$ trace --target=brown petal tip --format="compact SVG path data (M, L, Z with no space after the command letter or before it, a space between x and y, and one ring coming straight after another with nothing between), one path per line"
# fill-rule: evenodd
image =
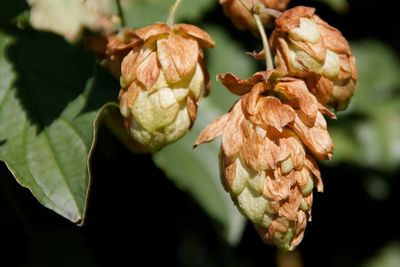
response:
M183 31L190 36L195 38L203 48L211 48L215 47L215 43L211 36L206 32L200 28L194 25L181 23L182 24L176 24L174 27L175 30L181 30Z
M230 114L226 113L209 124L200 134L196 140L193 146L193 148L194 148L203 143L213 141L216 137L221 135L224 128L229 118Z

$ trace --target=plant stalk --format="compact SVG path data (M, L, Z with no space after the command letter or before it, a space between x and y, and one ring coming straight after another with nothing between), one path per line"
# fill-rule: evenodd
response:
M174 23L175 17L176 12L181 2L181 0L176 0L174 4L171 8L167 21L167 25L170 27L172 27Z
M242 5L252 14L253 13L251 9L251 7L247 1L248 0L239 0Z
M126 23L122 8L120 0L116 0L117 10L119 18L120 18L121 25L124 29L126 27Z
M264 50L265 54L265 62L267 70L271 70L275 67L272 60L272 56L268 40L268 38L261 20L259 15L258 13L262 12L266 12L271 15L274 16L278 16L282 13L281 12L267 8L265 8L259 12L259 8L253 9L246 0L239 0L242 5L251 13L255 20L256 21L257 27L261 37Z
M268 40L264 27L258 14L253 14L253 16L255 20L261 37L264 50L265 54L265 61L267 69L268 70L272 70L274 67L272 59L272 56Z
M283 13L279 11L274 9L264 7L264 8L261 9L260 14L264 14L263 13L271 16L275 18L279 17L279 16Z

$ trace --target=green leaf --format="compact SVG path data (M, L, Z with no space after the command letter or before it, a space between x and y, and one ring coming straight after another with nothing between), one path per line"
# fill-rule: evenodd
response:
M60 37L36 32L16 32L10 35L0 34L0 156L19 183L30 190L35 197L45 206L76 223L83 223L85 213L90 181L89 162L94 143L96 127L101 107L116 96L117 92L112 90L117 86L111 78L95 67L95 62L78 48L68 45Z
M359 84L354 99L354 106L358 111L368 113L375 113L374 108L376 105L383 106L388 100L392 99L393 94L400 88L400 62L396 53L392 48L385 44L376 40L371 39L352 43L351 46L357 61L357 66L359 73Z
M127 26L135 28L145 26L157 22L166 22L169 13L170 7L174 4L175 0L121 0L121 4L123 9ZM183 0L181 3L176 14L175 21L178 23L184 21L191 20L191 21L200 19L206 10L210 9L217 3L212 0Z
M347 0L315 0L315 1L324 3L329 6L334 10L339 13L344 13L348 11L349 9L349 4Z
M368 267L395 267L400 266L400 243L396 242L390 242L392 243L387 243L381 250L364 264L361 266Z
M113 27L111 20L106 12L109 8L109 0L88 0L84 1L80 0L26 0L31 7L30 22L35 29L53 32L61 35L71 41L75 41L79 36L84 27L93 30L111 30Z
M178 187L185 191L189 191L207 213L211 217L217 221L222 228L222 235L232 244L237 243L240 239L244 226L244 219L233 205L228 193L225 192L220 182L218 164L219 141L215 141L209 144L202 145L193 150L192 148L194 141L202 130L212 121L221 115L227 112L237 98L231 94L218 82L212 79L212 87L211 94L206 98L201 100L197 119L191 131L182 139L174 144L170 145L154 155L153 159L158 166L163 169L169 178L176 183ZM210 68L210 77L216 77L217 73L231 71L242 77L249 77L255 69L255 61L245 54L245 50L237 45L235 41L224 32L222 28L214 26L210 26L205 28L217 42L217 47L208 51L207 58Z
M359 85L348 111L340 114L338 121L334 122L329 128L331 134L336 145L334 157L334 163L345 161L369 168L374 168L380 170L393 170L400 165L400 115L400 96L399 92L400 86L400 78L398 74L400 71L400 63L395 52L391 48L384 44L374 40L364 40L351 45L357 60L357 65L359 72Z

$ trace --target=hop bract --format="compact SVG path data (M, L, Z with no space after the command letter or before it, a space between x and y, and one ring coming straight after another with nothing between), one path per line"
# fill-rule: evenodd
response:
M225 14L230 18L232 22L238 29L243 30L250 30L253 34L257 36L259 34L255 20L252 15L246 7L238 0L219 0L220 4L221 4ZM252 8L256 5L258 5L273 9L280 10L284 10L287 6L290 0L244 0L247 2L248 6ZM265 26L269 26L273 22L273 18L269 15L264 13L260 15L262 21Z
M323 187L318 167L314 159L328 159L332 156L333 144L326 127L326 122L322 113L335 117L332 113L319 103L315 97L311 94L303 81L299 79L283 76L275 71L256 73L253 77L247 80L242 80L231 74L220 75L220 79L231 92L242 95L241 99L234 105L230 112L222 116L212 123L200 134L195 145L210 141L218 136L222 137L220 160L222 182L241 212L254 224L262 238L267 243L273 244L284 250L292 250L302 239L307 222L311 217L312 193L314 186L321 192Z
M325 105L329 105L338 110L344 110L347 106L354 92L357 82L357 73L355 61L348 43L339 30L329 25L314 14L315 10L314 8L299 6L285 11L276 19L275 23L276 27L271 37L271 47L275 57L276 69L290 75L302 78L306 81L308 87L321 103Z
M204 63L203 48L214 47L214 42L208 34L196 26L185 24L177 24L171 27L163 23L157 23L134 31L140 42L135 41L128 54L122 60L120 84L122 88L119 95L120 103L120 110L130 134L141 146L141 150L153 152L178 139L186 133L196 119L197 105L201 95L209 91L209 78Z

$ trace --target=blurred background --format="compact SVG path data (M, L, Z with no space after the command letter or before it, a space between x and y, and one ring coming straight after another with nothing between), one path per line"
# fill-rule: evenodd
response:
M4 164L0 165L0 266L158 266L212 266L343 267L347 266L374 267L400 267L400 230L398 216L400 200L400 33L395 2L339 0L292 0L290 6L301 5L314 6L321 18L340 30L349 41L356 57L359 74L359 86L347 111L338 114L338 121L328 120L328 127L336 146L333 161L319 163L326 192L314 194L313 220L308 224L303 241L293 254L284 255L262 242L251 224L246 222L236 210L219 182L217 156L219 141L192 150L192 144L201 129L218 116L226 112L235 100L214 78L218 72L233 72L244 78L265 67L244 53L260 49L260 42L247 32L238 31L224 15L216 0L184 0L176 21L194 23L206 29L216 41L217 47L206 53L212 84L212 94L202 100L197 121L192 130L185 138L153 155L136 155L127 150L110 132L105 126L100 127L99 135L91 163L93 181L90 196L86 224L79 227L40 205L28 190L19 186ZM121 0L128 27L139 27L157 21L165 21L172 0ZM0 0L0 29L14 27L29 20L29 5L22 0ZM73 48L84 50L83 44L78 41ZM115 94L117 100L118 85L115 81ZM110 8L116 12L112 3Z

